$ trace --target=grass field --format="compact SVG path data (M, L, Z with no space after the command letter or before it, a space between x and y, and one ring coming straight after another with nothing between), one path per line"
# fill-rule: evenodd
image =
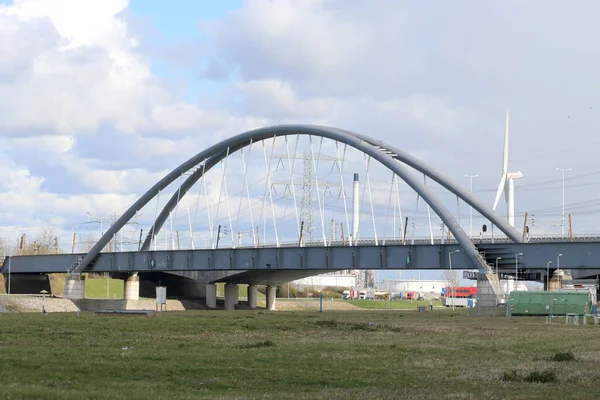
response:
M297 399L330 398L508 399L598 398L600 394L600 348L597 344L600 326L567 326L561 323L546 325L543 318L471 318L442 310L429 313L405 311L310 312L216 311L169 313L156 317L97 316L93 314L0 314L0 370L2 374L0 398L97 399L137 398L141 399L250 398Z
M113 299L123 299L124 295L124 281L119 279L114 279L96 278L92 279L88 278L85 282L85 294L86 298L107 298L107 292L108 294L108 298Z

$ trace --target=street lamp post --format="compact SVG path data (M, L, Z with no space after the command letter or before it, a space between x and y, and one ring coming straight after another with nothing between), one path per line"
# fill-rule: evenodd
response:
M452 309L454 313L455 307L455 294L453 291L453 284L452 265L452 255L461 251L459 249L452 252L449 252L449 256L448 254L449 260L450 280L450 291L452 295Z
M473 208L471 205L470 209L469 222L469 237L472 237L472 214ZM463 175L467 177L470 179L470 193L472 193L473 182L473 178L476 178L480 176L476 174L473 175L465 174Z
M546 289L547 290L549 290L549 267L552 262L553 261L548 261L547 264L547 277L546 282L547 280Z
M561 258L563 254L561 253L557 255L557 269L561 268L560 267L560 256Z
M8 277L7 294L10 295L11 295L11 267L12 249L9 253L8 262Z
M498 275L498 261L502 259L502 257L497 257L496 260L496 275Z
M564 184L565 176L565 172L573 169L569 168L555 168L556 170L561 172L562 176L562 195L561 216L561 235L564 239L565 215L564 217L565 205L565 188Z
M523 253L516 253L515 262L515 290L518 290L518 257L523 255Z

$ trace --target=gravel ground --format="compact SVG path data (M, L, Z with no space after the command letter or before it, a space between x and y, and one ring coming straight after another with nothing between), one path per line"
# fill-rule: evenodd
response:
M12 295L13 296L0 295L0 312L41 312L42 308L42 297L36 296ZM123 301L114 301L108 300L101 303L102 300L86 300L87 304L95 309L118 309L122 308L133 309L155 309L155 300L151 299L143 299L135 302L130 302L125 306ZM47 312L74 312L78 311L78 306L71 300L60 298L48 298L45 299L45 307ZM177 300L167 300L166 310L171 311L182 311L188 309L202 308L199 301L185 300L181 301Z
M4 309L5 311L24 312L41 312L42 308L42 297L32 296L22 296L14 295L12 296L0 296L0 309ZM47 312L76 312L78 309L73 302L67 299L55 298L45 298L45 307Z
M27 296L11 295L13 296L0 295L0 312L41 312L42 308L42 297L34 296ZM276 306L276 310L286 311L301 310L319 310L319 300L293 300L277 299ZM61 298L45 298L45 307L47 312L75 312L79 309L76 304L70 300ZM188 309L207 309L203 301L193 300L168 300L166 309L169 311L182 311ZM110 301L106 303L99 305L100 308L113 309L123 308L132 309L149 309L154 310L155 306L155 301L151 299L142 299L133 304L129 304L125 307L122 301L116 302L112 305ZM323 300L323 310L362 310L352 304L342 301ZM240 302L239 308L244 308L242 302ZM259 307L264 307L264 304L259 304ZM94 300L86 300L90 303Z
M276 304L276 310L282 311L303 310L319 310L319 300L289 300L277 299ZM323 300L323 309L326 310L361 310L361 309L347 302L343 301L339 301Z

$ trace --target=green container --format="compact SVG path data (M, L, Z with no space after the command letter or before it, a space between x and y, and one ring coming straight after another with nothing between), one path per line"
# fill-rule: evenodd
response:
M586 291L514 291L510 293L508 306L511 315L539 315L541 316L575 314L580 315L592 313L591 294Z

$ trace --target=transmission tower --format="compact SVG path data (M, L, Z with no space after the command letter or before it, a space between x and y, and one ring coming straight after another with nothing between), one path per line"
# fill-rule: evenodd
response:
M337 166L339 171L338 161L344 160L333 156L320 155L313 156L310 151L306 151L301 155L289 155L276 156L279 160L277 166L284 164L280 161L286 159L303 160L303 166L302 197L301 202L300 219L303 223L303 236L311 240L313 236L313 194L316 183L316 178L314 172L313 162L320 161L333 161L332 170ZM339 183L336 183L323 180L319 180L319 184L323 184L326 188L339 187ZM291 185L291 181L288 180L272 182L272 186L285 183L286 187L283 194L287 193L289 185Z
M99 223L101 231L101 237L104 233L104 223L108 222L111 227L121 215L115 213L108 216L97 216L89 212L87 212L91 219L90 221L84 222L84 224L90 224ZM108 247L108 251L118 252L122 250L122 244L132 244L132 242L124 238L122 230L120 230L110 241ZM137 219L141 216L136 214L130 221L125 224L127 226L138 225Z

